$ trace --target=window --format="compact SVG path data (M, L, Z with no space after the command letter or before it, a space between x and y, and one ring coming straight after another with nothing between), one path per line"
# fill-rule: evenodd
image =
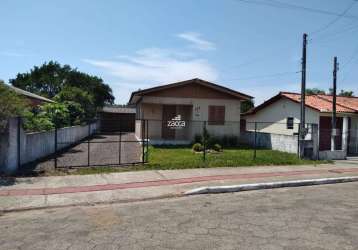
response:
M225 121L225 106L209 106L208 123L210 125L224 125Z
M287 120L287 129L293 129L294 127L294 118L292 117L288 117Z

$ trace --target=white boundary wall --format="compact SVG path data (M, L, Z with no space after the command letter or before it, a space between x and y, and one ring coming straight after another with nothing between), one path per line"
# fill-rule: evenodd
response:
M256 134L256 146L259 147L291 153L297 153L298 151L298 137L294 135L283 135L257 132ZM241 132L240 139L241 142L249 145L252 146L255 144L254 139L255 141L255 132L247 131L245 132Z
M0 135L0 172L11 173L15 172L19 165L26 164L40 159L55 153L55 130L32 133L25 133L21 126L20 131L20 141L18 138L18 122L16 117L9 120L7 131L3 134ZM62 128L57 130L57 148L58 150L76 143L81 140L94 133L99 129L99 123L97 122L83 126L77 126ZM18 152L20 148L20 164L18 164ZM21 145L17 145L19 141Z

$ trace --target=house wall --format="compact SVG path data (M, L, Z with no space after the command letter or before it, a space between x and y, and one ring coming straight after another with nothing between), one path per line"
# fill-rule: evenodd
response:
M255 122L257 122L257 130L260 132L278 134L287 135L291 135L298 132L299 125L300 119L300 104L289 100L284 98L282 98L263 109L252 115L248 115L242 118L246 120L246 129L249 131L254 131L255 127ZM306 123L319 124L319 119L320 113L317 111L310 108L306 108ZM294 129L287 129L287 117L294 117Z
M193 108L187 124L188 127L177 133L187 133L190 135L187 137L193 139L196 134L202 133L204 122L208 120L209 105L225 106L225 125L207 125L207 128L210 134L214 136L233 135L239 136L240 130L240 113L241 101L236 99L217 99L195 98L160 97L144 96L137 109L140 113L140 119L148 119L149 127L148 131L149 135L149 138L156 139L160 139L162 134L161 133L163 112L162 105L189 105ZM139 129L139 125L135 127Z
M161 138L162 134L162 124L163 108L161 104L145 103L141 103L141 108L142 116L141 114L142 119L147 120L148 128L148 138L154 139L158 139Z

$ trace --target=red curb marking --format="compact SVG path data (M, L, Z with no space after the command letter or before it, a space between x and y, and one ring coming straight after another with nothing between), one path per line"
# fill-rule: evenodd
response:
M267 177L294 176L305 175L309 174L332 173L345 173L358 172L358 168L350 168L351 169L328 170L311 170L271 172L261 173L251 173L245 174L225 175L203 176L176 179L162 180L116 184L108 184L88 186L63 187L53 188L18 189L4 190L0 190L0 196L18 196L41 195L63 194L68 193L77 193L84 192L103 191L138 188L170 185L181 184L185 184L199 182L219 180L240 179L251 179Z

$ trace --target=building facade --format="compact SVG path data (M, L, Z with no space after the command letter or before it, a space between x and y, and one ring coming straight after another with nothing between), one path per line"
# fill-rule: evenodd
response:
M137 91L132 93L129 103L136 105L136 137L141 140L145 133L152 144L187 144L191 142L197 134L201 134L205 125L210 134L217 136L239 136L240 130L240 116L241 102L247 100L251 100L253 97L216 84L199 79L186 80L188 81L179 82L148 89Z

